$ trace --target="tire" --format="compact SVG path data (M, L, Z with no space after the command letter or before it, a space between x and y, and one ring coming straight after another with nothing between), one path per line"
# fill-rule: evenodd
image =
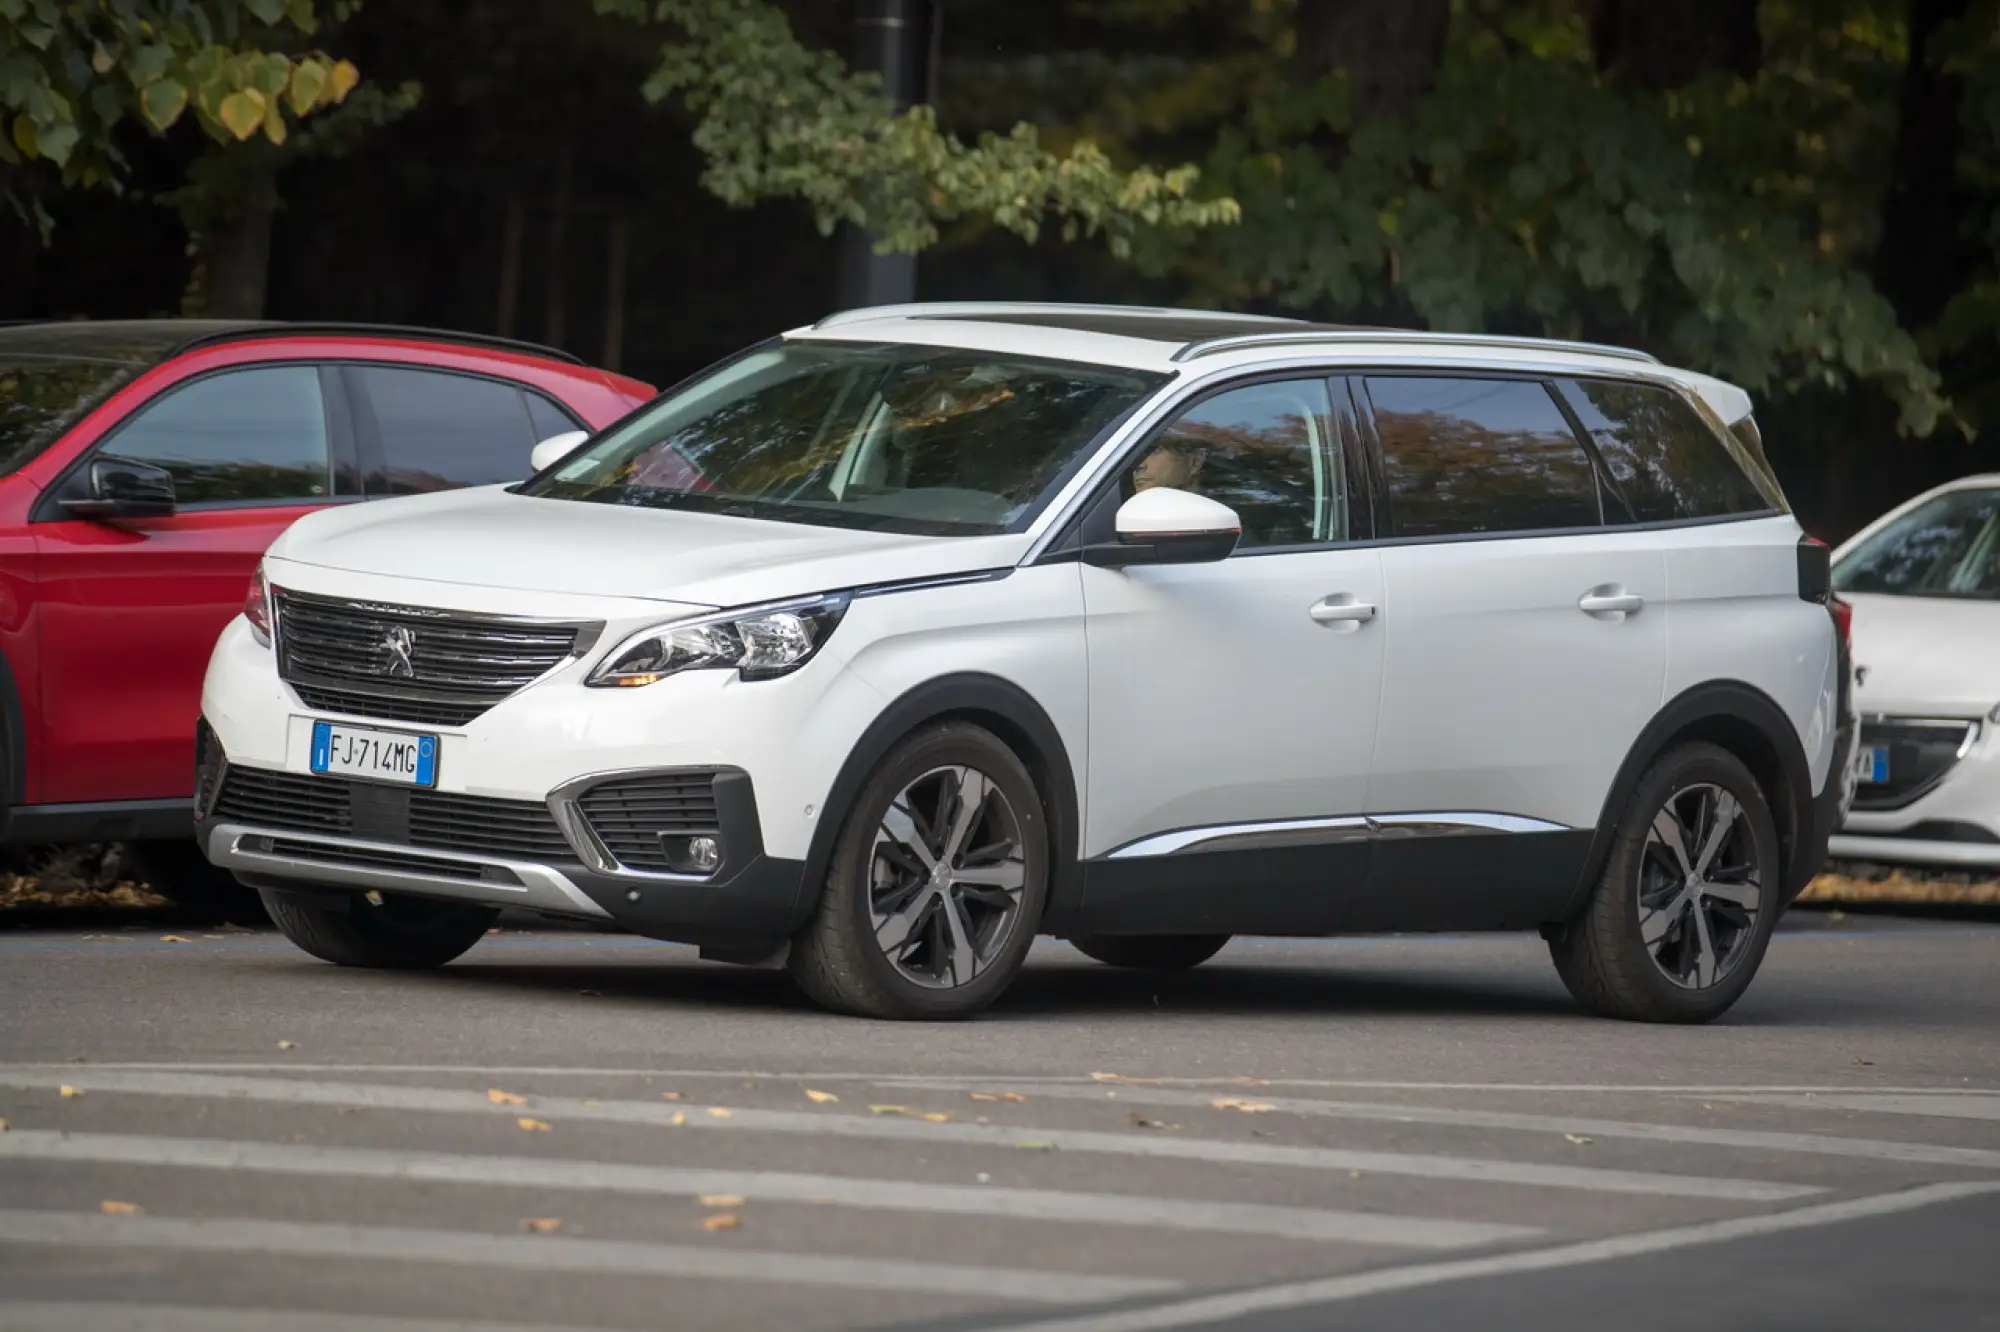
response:
M135 876L160 895L202 917L247 926L267 926L272 922L256 891L244 886L228 871L210 863L193 840L157 840L127 844L122 859Z
M1603 869L1587 905L1549 940L1551 953L1565 986L1585 1009L1603 1016L1656 1023L1703 1023L1722 1015L1743 995L1762 960L1782 905L1782 861L1777 830L1766 799L1754 776L1736 756L1713 744L1689 743L1665 753L1643 773L1618 821Z
M288 939L310 955L337 965L379 969L422 970L440 968L468 950L485 934L499 914L494 908L396 895L382 895L379 905L356 893L346 905L303 894L264 890L261 895L272 919Z
M1015 978L1034 939L1047 896L1050 854L1047 822L1037 785L1017 755L988 730L954 721L915 732L894 747L860 789L841 826L814 916L793 940L787 968L808 997L834 1011L888 1019L946 1020L968 1017L988 1007ZM972 805L969 820L954 817Z
M1091 935L1073 937L1069 941L1074 948L1096 961L1116 967L1162 971L1189 970L1210 959L1227 944L1231 935L1213 935L1105 936Z

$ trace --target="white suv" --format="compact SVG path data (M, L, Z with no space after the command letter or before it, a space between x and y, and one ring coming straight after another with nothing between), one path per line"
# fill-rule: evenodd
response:
M322 512L295 524L271 550L244 614L219 640L205 686L197 817L207 855L262 891L283 931L310 954L353 966L437 967L472 945L504 905L588 919L790 971L824 1005L884 1017L960 1017L994 1001L1042 932L1115 966L1193 967L1234 935L1540 928L1580 1002L1618 1017L1698 1022L1720 1014L1749 984L1778 916L1818 866L1849 782L1845 648L1829 608L1827 550L1803 538L1765 464L1741 390L1617 349L1530 340L1352 329L1198 311L968 304L849 311L746 350L586 441L550 441L530 481Z

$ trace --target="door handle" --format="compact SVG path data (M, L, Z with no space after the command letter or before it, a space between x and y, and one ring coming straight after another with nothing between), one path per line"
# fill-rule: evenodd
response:
M1577 604L1584 613L1596 616L1620 616L1639 612L1645 604L1643 596L1626 592L1616 584L1612 584L1591 589L1580 597Z
M1338 594L1324 598L1309 609L1309 616L1316 622L1325 626L1355 626L1373 619L1376 614L1376 605L1357 601L1349 594Z

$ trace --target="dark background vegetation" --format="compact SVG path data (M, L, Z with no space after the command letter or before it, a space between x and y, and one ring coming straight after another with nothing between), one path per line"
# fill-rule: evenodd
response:
M1990 0L942 0L933 89L942 124L965 135L1030 120L1057 146L1087 134L1124 162L1202 163L1206 188L1243 200L1244 225L1201 237L1159 236L1130 262L1048 231L1035 246L979 221L953 221L918 264L920 299L995 298L1214 304L1340 320L1609 337L1758 385L1768 450L1808 528L1837 540L1895 501L1946 478L2000 467L1995 318L2000 63ZM835 308L839 246L793 201L732 209L703 189L690 112L641 96L666 35L594 13L589 0L373 0L328 38L375 88L422 85L415 108L332 152L300 154L277 169L266 266L253 238L264 312L272 317L397 322L507 333L558 345L664 385L743 344ZM181 312L208 244L208 288L221 279L215 226L191 239L185 187L217 149L182 130L128 133L125 190L59 188L22 167L8 170L54 221L46 245L30 217L0 211L0 317L133 317ZM1830 356L1801 345L1797 311L1849 279L1887 307L1947 408L1928 430L1898 369L1860 366L1881 329L1858 316ZM807 44L851 51L858 0L783 5ZM1784 245L1758 249L1774 222L1823 286L1799 295Z

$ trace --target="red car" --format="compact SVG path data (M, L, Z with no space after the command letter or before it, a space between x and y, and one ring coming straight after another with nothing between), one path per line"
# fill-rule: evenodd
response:
M526 478L535 441L612 422L655 393L648 384L585 366L561 352L478 336L359 326L179 321L24 323L0 328L0 815L8 843L127 842L158 889L191 904L219 907L234 889L198 856L189 837L198 695L211 648L224 624L239 612L260 555L289 522L319 506Z

